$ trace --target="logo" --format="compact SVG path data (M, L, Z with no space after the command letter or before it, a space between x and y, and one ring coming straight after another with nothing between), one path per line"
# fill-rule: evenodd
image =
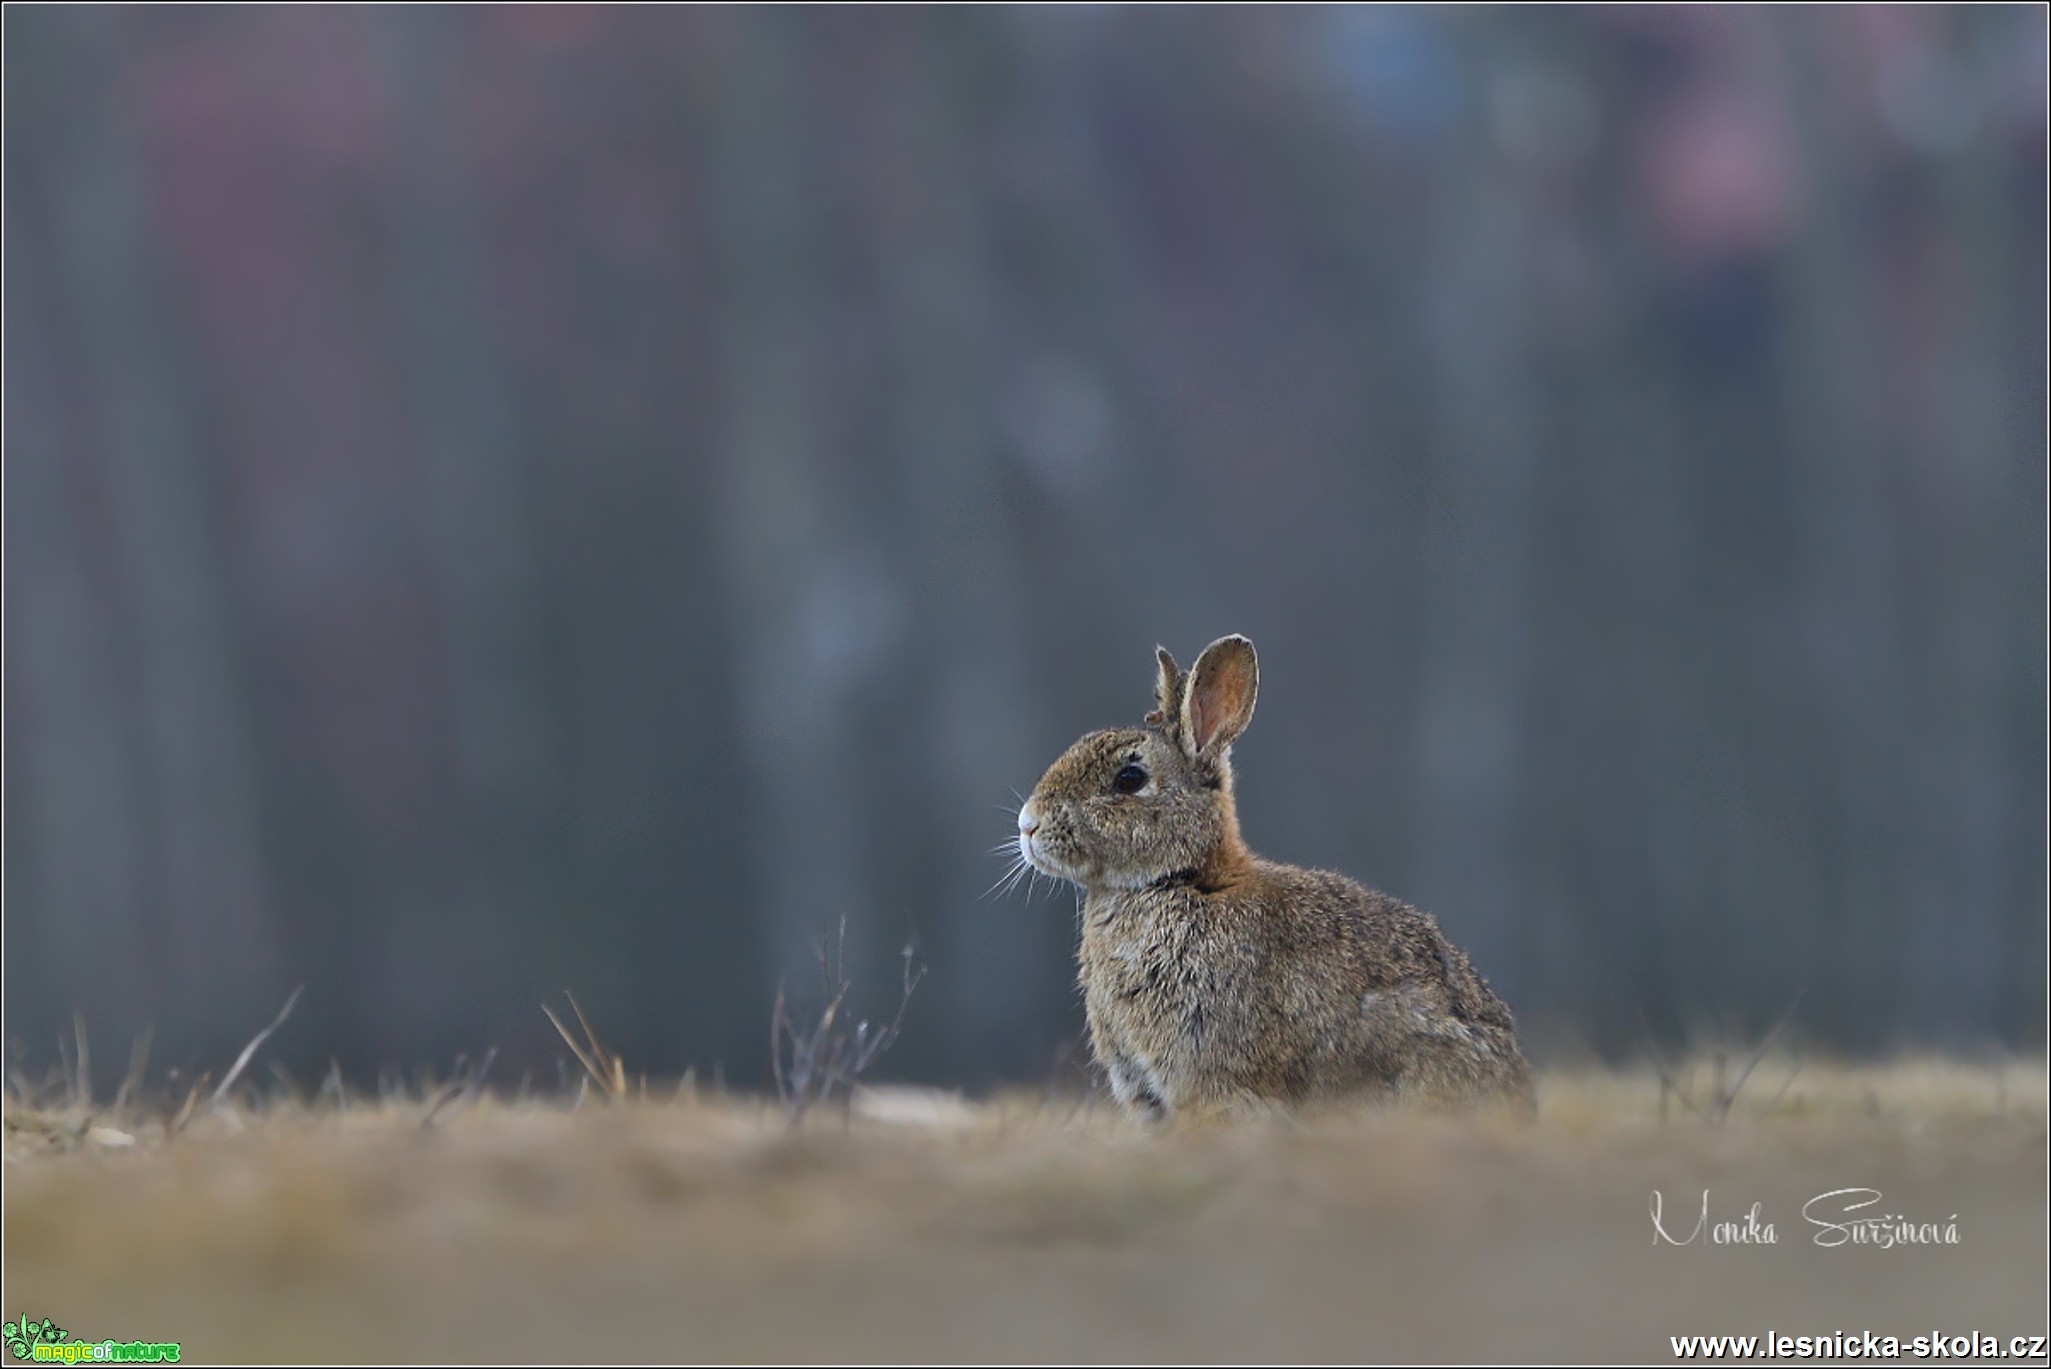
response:
M15 1359L47 1363L177 1363L181 1357L181 1343L103 1340L96 1342L72 1341L70 1331L55 1325L47 1316L37 1323L22 1315L0 1326L0 1339Z

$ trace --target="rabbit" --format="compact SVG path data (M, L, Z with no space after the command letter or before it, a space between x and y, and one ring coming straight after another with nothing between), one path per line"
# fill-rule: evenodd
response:
M1131 1115L1154 1121L1180 1114L1271 1112L1310 1102L1365 1096L1444 1107L1496 1102L1527 1116L1536 1110L1530 1070L1516 1043L1512 1013L1428 914L1340 875L1264 861L1245 846L1236 814L1230 750L1253 716L1258 682L1257 656L1249 639L1231 634L1208 645L1186 677L1167 650L1157 648L1156 706L1141 727L1094 731L1082 737L1052 764L1018 813L1018 856L1034 870L1072 882L1082 889L1079 974L1093 1052L1118 1103Z

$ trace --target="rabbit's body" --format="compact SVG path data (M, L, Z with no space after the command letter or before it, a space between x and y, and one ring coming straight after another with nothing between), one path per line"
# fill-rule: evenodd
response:
M1085 890L1079 963L1093 1048L1119 1102L1140 1115L1245 1109L1364 1094L1453 1103L1498 1100L1529 1107L1532 1089L1508 1009L1428 915L1339 875L1254 858L1238 835L1228 748L1250 717L1256 681L1251 645L1228 637L1205 652L1186 680L1163 651L1157 709L1147 727L1086 735L1051 767L1020 814L1020 853L1038 869L1074 881Z
M1250 860L1241 878L1208 890L1193 883L1158 889L1090 891L1085 897L1079 961L1093 1045L1120 1102L1143 1113L1305 1101L1364 1092L1447 1102L1529 1092L1528 1073L1515 1045L1511 1015L1429 917L1339 875Z

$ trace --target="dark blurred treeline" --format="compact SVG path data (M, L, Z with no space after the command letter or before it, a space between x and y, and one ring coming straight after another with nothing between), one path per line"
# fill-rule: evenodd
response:
M105 1060L154 1022L159 1062L221 1064L302 980L309 993L277 1049L298 1070L412 1065L495 1044L523 1068L562 1054L535 1004L568 985L632 1067L762 1081L777 979L808 983L812 941L845 915L863 1008L888 1012L908 937L930 964L889 1071L974 1084L1042 1076L1079 1027L1070 896L989 896L1017 798L1068 740L1147 708L1152 651L1245 631L1262 650L1264 696L1238 762L1249 838L1270 856L1338 867L1437 911L1544 1043L1629 1053L1647 1036L1759 1032L1785 1010L1821 1046L2040 1042L2045 1019L2045 22L2043 9L180 8L8 7L5 17L6 1031L33 1061L81 1011Z

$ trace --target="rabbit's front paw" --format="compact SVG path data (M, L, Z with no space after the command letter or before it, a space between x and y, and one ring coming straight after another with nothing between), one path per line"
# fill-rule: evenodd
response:
M1107 1071L1113 1096L1126 1109L1145 1121L1159 1121L1167 1115L1168 1107L1156 1080L1144 1064L1120 1057L1108 1064Z

